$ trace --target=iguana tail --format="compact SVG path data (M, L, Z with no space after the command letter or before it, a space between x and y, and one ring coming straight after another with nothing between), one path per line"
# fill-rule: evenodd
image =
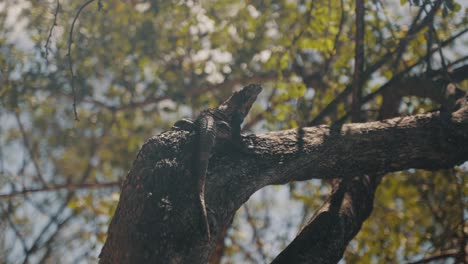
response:
M207 211L204 197L204 193L200 192L199 194L199 198L201 210L202 216L201 214L202 220L202 229L207 236L207 240L209 241L211 240L210 229L209 225Z
M205 188L206 176L210 157L212 149L215 143L217 130L216 126L216 122L214 118L209 114L203 114L197 121L198 134L197 147L197 156L196 169L198 181L198 192L201 208L204 225L203 229L206 232L208 241L210 240L210 231L205 200Z

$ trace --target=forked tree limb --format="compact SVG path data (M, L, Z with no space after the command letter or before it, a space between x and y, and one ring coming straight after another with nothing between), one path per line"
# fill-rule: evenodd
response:
M341 193L341 200L333 197L333 210L319 212L316 219L335 219L341 223L342 240L333 242L345 247L351 236L358 231L369 210L369 200L353 194L366 194L370 199L374 192L373 188L367 189L377 182L375 178L366 178L361 175L379 175L411 168L434 169L449 168L468 160L468 97L463 97L459 102L458 110L454 112L438 112L390 119L379 122L359 123L333 127L320 126L272 132L266 134L242 136L243 145L234 147L220 143L210 160L205 193L212 234L212 239L208 243L199 229L199 218L196 195L190 192L194 183L190 171L190 162L194 144L194 136L187 131L169 131L152 138L142 147L124 183L120 201L108 232L108 238L100 256L102 263L206 263L238 209L256 191L267 185L306 180L314 178L342 178L353 179L350 184L335 193ZM337 257L343 255L337 250Z

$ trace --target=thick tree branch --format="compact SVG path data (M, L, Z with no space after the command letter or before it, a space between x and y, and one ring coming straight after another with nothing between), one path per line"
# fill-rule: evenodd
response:
M366 175L362 177L356 177L350 182L342 181L336 184L332 193L327 202L319 209L306 226L302 229L300 233L286 249L272 262L273 264L292 263L337 263L342 257L348 243L359 231L363 223L370 215L372 211L375 191L382 177L377 177L373 178Z
M365 103L373 99L379 95L383 95L384 99L382 105L379 119L389 118L397 115L397 110L402 96L416 96L422 98L429 98L440 104L446 109L450 109L454 107L458 98L462 97L465 92L452 84L447 84L447 80L441 79L439 75L440 71L435 71L428 75L424 76L416 76L405 78L403 78L404 74L411 68L417 64L414 64L404 71L397 74L389 81L373 92L367 95L362 99L362 103ZM468 79L468 66L462 66L449 73L451 79L458 82ZM351 115L348 113L340 119L343 120L347 119Z
M302 141L297 139L301 133L296 130L279 131L246 138L247 144L253 148L248 159L239 160L243 167L253 166L253 170L262 171L263 177L258 178L264 185L273 184L279 184L294 180L305 180L313 178L337 178L347 175L356 176L366 174L380 174L412 168L431 169L450 168L468 159L468 121L466 116L468 111L465 107L452 114L444 113L434 113L396 118L382 121L359 124L347 124L340 127L321 126L308 128L304 128Z
M364 24L365 8L364 0L355 0L356 21L355 46L354 69L352 85L353 89L352 98L352 118L354 122L362 121L360 117L360 111L362 95L362 87L364 83L363 75L364 67L364 40L365 28Z
M350 185L338 188L340 195L330 201L330 206L319 213L314 221L332 219L353 227L336 229L336 235L344 235L339 245L344 248L369 213L371 199L360 200L362 196L354 196L357 192L373 194L374 188L362 187L377 179L367 179L361 175L379 175L411 168L432 169L449 168L468 160L468 98L464 98L458 111L426 114L391 119L383 121L339 126L321 126L273 132L260 135L243 136L241 146L233 146L227 142L219 142L210 162L206 185L205 195L212 240L206 240L199 224L203 220L199 216L197 194L192 193L193 180L191 176L191 157L196 137L187 131L169 131L152 138L142 147L124 183L120 201L108 232L108 238L101 254L101 263L112 263L116 260L125 263L173 262L178 263L206 263L219 240L230 223L235 213L252 194L266 185L320 178L341 178L354 179ZM314 224L303 230L315 229ZM363 210L356 210L357 206L365 206Z
M433 80L440 73L436 71L429 76L416 76L403 79L399 78L396 78L384 85L374 92L366 96L363 101L367 102L375 97L376 95L381 94L384 96L380 112L380 119L392 117L397 115L402 96L415 96L421 98L428 98L440 104L446 109L452 109L456 106L456 102L465 92L457 87L453 84L446 84L448 80L439 79ZM468 78L468 65L458 68L449 73L449 78L458 82Z

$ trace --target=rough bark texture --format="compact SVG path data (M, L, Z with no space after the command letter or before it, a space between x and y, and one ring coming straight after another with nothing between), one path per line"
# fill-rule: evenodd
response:
M363 223L370 215L372 211L375 191L382 177L371 177L366 175L362 177L356 177L350 181L345 180L335 184L333 191L328 201L317 212L290 245L272 262L273 264L292 263L337 263L342 257L347 245L351 240L359 231Z
M320 126L273 132L260 135L242 136L242 148L227 147L223 142L216 145L214 155L210 160L205 193L212 238L210 242L206 241L199 227L198 198L192 190L197 181L191 177L190 162L194 146L194 136L187 131L170 131L151 138L141 149L123 185L121 197L117 210L108 231L108 238L100 256L100 263L207 263L210 255L215 250L216 242L220 240L238 208L256 191L267 185L314 178L347 178L343 183L338 184L330 200L316 215L310 223L275 262L284 263L285 256L297 255L299 263L318 263L327 258L331 264L340 259L348 242L358 231L372 209L372 198L379 179L361 175L379 175L411 168L432 169L449 168L468 160L468 105L466 96L460 103L457 112L433 113L389 119L379 122L362 123L331 127Z

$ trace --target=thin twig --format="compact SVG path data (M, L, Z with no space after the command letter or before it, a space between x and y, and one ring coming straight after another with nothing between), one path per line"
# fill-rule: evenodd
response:
M452 67L457 64L466 61L464 60L468 60L468 55L466 56L465 56L454 61L453 61L448 65L447 65L449 68Z
M8 224L9 222L10 227L13 231L16 236L20 242L21 245L24 253L27 253L27 246L26 241L22 234L21 233L17 228L15 224L15 221L11 219L11 213L13 206L10 201L9 203L8 201L8 209L6 213L5 213Z
M62 189L72 190L83 189L89 189L106 188L120 186L121 181L114 181L112 182L105 182L83 183L74 183L60 184L46 187L42 188L36 188L26 189L9 193L4 194L0 194L0 199L5 198L11 198L15 196L22 195L27 195L32 193L43 192L47 192L54 191Z
M441 1L438 1L434 7L431 10L426 17L424 17L420 23L417 23L422 12L421 9L413 21L408 31L404 37L400 40L397 46L394 50L388 52L382 56L381 56L379 60L367 68L364 73L364 76L369 76L390 60L391 58L395 58L395 54L398 54L404 51L408 42L415 38L418 32L422 31L426 26L428 26L432 19L436 14L439 6L440 8ZM397 55L398 58L401 55Z
M49 45L53 31L55 27L56 25L57 27L57 18L60 6L59 0L57 0L57 5L55 10L53 23L50 29L46 42L45 47L44 45L45 51L45 59L47 64L49 64L48 58L49 48L50 50Z
M21 122L19 115L17 111L15 111L15 118L16 120L22 136L23 137L23 141L26 148L32 161L37 174L37 176L40 182L45 186L47 186L47 185L46 181L45 181L38 163L36 159L31 145L30 145L28 137L22 123Z
M56 221L62 213L66 212L65 208L67 207L69 202L75 194L75 190L70 190L72 191L68 192L63 202L53 215L49 217L50 221L45 225L34 240L34 241L28 250L26 256L26 258L23 263L24 264L28 263L28 257L42 247L40 243L42 241L43 237L47 235L49 229ZM83 173L82 178L81 176L82 184L88 178L91 173L92 166L89 162L87 167ZM70 219L68 216L62 223L64 223ZM92 145L93 153L96 148Z
M74 83L75 76L74 76L72 60L71 53L71 46L73 42L73 33L75 24L78 19L80 14L84 8L96 0L89 0L81 6L78 10L73 20L69 34L68 45L68 49L67 53L69 70L71 77L71 85L73 97L73 108L75 119L75 121L79 121L76 105L77 98Z
M65 210L64 210L68 205L69 201L72 199L76 192L76 189L72 189L67 194L63 202L55 214L50 217L51 221L50 221L43 227L27 252L25 261L22 263L28 263L28 257L42 247L40 243L45 235L47 234L49 229L56 220ZM87 166L83 172L77 184L77 185L81 185L85 184L86 180L90 177L93 167L91 160L96 153L100 145L98 144L107 134L108 130L105 130L99 138L94 138L94 142L92 142L89 157L90 157ZM59 229L74 215L71 214L56 227ZM111 125L112 123L116 120L112 120Z
M344 8L344 4L343 0L340 0L340 5L341 9L339 25L337 34L336 34L334 39L333 50L330 51L330 54L325 64L325 68L327 72L328 70L332 60L335 56L336 53L340 47L342 42L339 41L342 33L345 21L347 18L346 13Z
M466 250L468 234L465 230L465 215L466 210L465 201L464 186L466 186L464 176L461 176L462 173L456 173L457 185L456 183L457 190L457 194L459 198L458 200L460 209L459 214L460 223L457 227L457 231L459 231L458 237L459 249L459 253L457 257L457 261L461 263L467 259L467 254Z
M424 61L425 57L423 57L417 62L406 69L394 75L393 78L388 81L375 91L365 96L362 100L363 104L371 100L384 91L391 87L396 83L401 80L402 77L406 74L413 68L418 65L423 61ZM341 117L337 123L341 124L345 122L345 120L349 118L351 114L351 112L347 112L344 116ZM434 75L441 71L434 71L432 76L436 76ZM467 75L462 73L463 77ZM462 81L461 80L457 78L458 81ZM466 79L461 79L463 80L467 79L465 78Z
M236 246L240 248L240 251L243 255L245 259L251 261L247 263L257 263L257 261L252 255L251 250L243 245L239 242L232 236L231 237L231 242L234 247Z
M453 249L450 249L448 250L435 255L430 256L420 260L414 262L410 262L410 264L420 264L427 263L438 260L450 258L454 258L456 257L458 253L457 251Z
M352 86L348 85L345 89L328 104L314 119L307 124L307 126L312 126L317 125L327 116L335 110L337 105L345 99L352 90ZM441 47L447 46L457 39L461 36L468 32L468 28L467 28L445 40L441 43ZM369 76L384 64L382 60L378 60L376 63L366 69L364 73L365 76ZM403 71L405 72L409 72L408 68L409 69L413 68L413 67L418 65L424 61L425 57L424 58L419 60L419 61ZM439 48L439 46L430 51L432 53L437 52ZM389 52L383 56L386 57L391 57L391 52ZM363 99L363 103L367 100Z
M244 208L246 215L246 219L253 231L252 234L252 241L253 239L257 248L258 252L262 258L262 259L265 263L267 258L264 249L264 245L259 234L256 226L255 221L248 208L247 204L244 204Z
M441 46L440 38L439 38L433 22L432 22L430 26L429 31L434 38L438 46L438 50L439 56L441 60L442 68L444 70L444 74L448 81L453 82L453 80L451 80L450 76L448 73L448 67L446 62L445 57L443 53L443 50ZM427 13L429 11L423 10Z
M75 215L75 212L74 212L67 216L64 220L59 223L57 223L57 220L60 215L63 211L64 207L61 207L61 210L58 210L54 216L50 217L50 221L48 223L43 229L38 237L34 242L32 246L30 247L26 253L25 260L24 258L23 264L25 264L30 263L29 258L30 256L44 245L49 244L56 236L61 230L68 221L72 219ZM53 223L55 223L56 224L56 228L46 241L40 245L39 244L40 240L46 235L46 232ZM38 263L42 263L44 262L40 262Z

